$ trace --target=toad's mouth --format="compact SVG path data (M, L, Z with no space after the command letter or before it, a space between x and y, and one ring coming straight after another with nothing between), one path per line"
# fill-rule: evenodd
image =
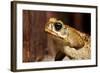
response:
M45 27L45 32L46 32L51 35L61 39L64 40L64 37L53 31L49 29L46 29Z

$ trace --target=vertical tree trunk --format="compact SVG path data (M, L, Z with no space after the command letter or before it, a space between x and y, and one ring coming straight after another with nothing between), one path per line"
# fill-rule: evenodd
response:
M30 22L29 15L29 11L23 11L23 62L26 62L30 60L30 54L31 56L30 51Z
M23 24L23 32L24 30L23 34L24 48L23 52L24 50L23 57L25 62L30 61L28 62L32 62L42 60L45 55L44 55L46 52L47 38L46 40L47 37L45 32L44 31L45 24L46 22L46 18L45 20L46 16L46 13L45 12L31 11L26 11L28 10L24 11L23 16L24 16L23 19L24 17L23 21L24 19Z

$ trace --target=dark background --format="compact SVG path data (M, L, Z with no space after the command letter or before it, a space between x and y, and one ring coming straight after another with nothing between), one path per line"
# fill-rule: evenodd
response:
M64 23L65 24L70 25L70 26L75 28L80 31L90 35L91 31L91 14L87 13L73 13L69 12L71 13L65 12L59 12L43 11L37 11L27 10L23 10L23 62L28 62L43 61L45 57L47 61L48 60L50 55L53 59L54 54L52 53L56 53L52 49L48 48L48 42L47 35L44 31L44 28L47 21L48 23L49 18L54 17L63 21Z

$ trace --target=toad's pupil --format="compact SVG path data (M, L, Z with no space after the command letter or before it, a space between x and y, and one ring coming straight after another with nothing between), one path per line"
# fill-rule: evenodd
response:
M55 30L58 31L62 28L62 24L60 23L54 23Z

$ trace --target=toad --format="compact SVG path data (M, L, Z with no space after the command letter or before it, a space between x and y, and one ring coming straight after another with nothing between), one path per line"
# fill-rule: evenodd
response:
M90 42L90 36L82 32L81 32L78 30L68 25L63 23L61 20L57 20L56 18L50 18L48 22L46 23L45 27L45 31L49 37L50 38L52 39L52 43L54 44L54 49L56 49L56 52L55 61L58 61L63 60L66 55L69 59L78 59L76 60L81 59L90 59L91 54L90 45L91 40Z

